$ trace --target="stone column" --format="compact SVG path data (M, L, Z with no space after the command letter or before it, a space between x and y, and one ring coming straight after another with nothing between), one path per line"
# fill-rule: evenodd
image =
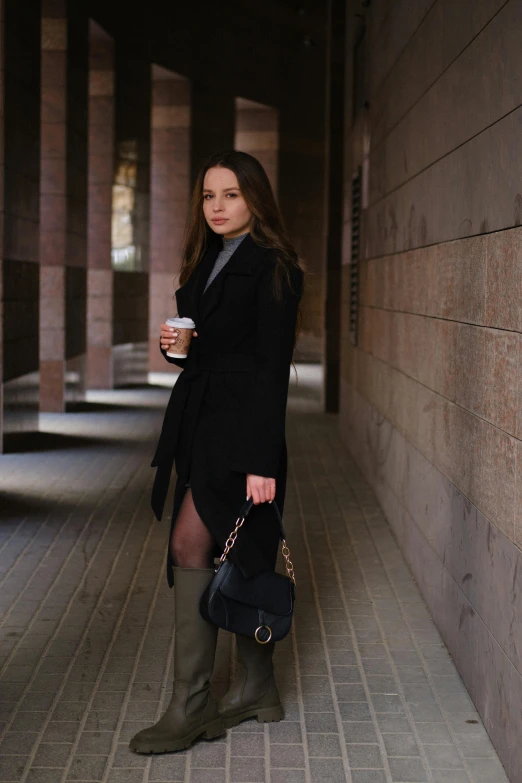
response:
M66 408L66 374L69 373L69 391L72 395L82 389L86 343L86 213L87 191L87 18L83 3L68 3L63 0L44 0L42 8L42 64L41 175L40 240L41 276L40 304L41 310L40 350L40 411L61 412Z
M158 349L159 325L170 315L175 315L176 305L173 295L179 284L182 243L190 196L190 83L185 79L172 72L153 65L151 135L151 226L150 251L149 350L149 371L162 373L173 369L173 365L166 363Z
M111 255L111 230L112 190L114 170L114 41L101 27L91 21L90 25L89 80L88 212L88 308L87 331L87 383L89 388L111 389L113 385L112 348L113 295L113 275Z
M26 4L11 0L2 0L0 6L0 145L0 451L7 445L3 437L12 432L38 430L38 394L39 372L38 339L39 317L39 222L40 70L40 10L38 4Z
M278 186L278 113L276 109L270 106L241 98L236 98L236 116L235 145L236 149L250 154L257 158L263 166L269 178L276 197Z

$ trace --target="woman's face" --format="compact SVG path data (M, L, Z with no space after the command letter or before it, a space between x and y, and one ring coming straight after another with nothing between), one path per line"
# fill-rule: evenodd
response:
M253 217L241 193L236 175L229 169L221 167L213 167L206 172L203 185L203 210L206 221L214 232L226 238L231 238L249 232Z

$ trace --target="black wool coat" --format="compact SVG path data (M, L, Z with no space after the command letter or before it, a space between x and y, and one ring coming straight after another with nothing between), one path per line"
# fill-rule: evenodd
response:
M184 369L175 382L166 411L161 434L152 463L157 469L152 494L152 506L157 519L161 519L173 465L177 473L171 531L176 521L186 484L190 480L196 510L215 540L215 554L220 556L246 498L246 473L276 478L276 502L282 514L286 489L287 455L285 424L290 369L298 308L303 289L303 271L297 268L291 270L291 288L284 283L281 302L273 296L272 277L275 264L274 251L258 246L248 234L203 294L203 290L222 245L222 239L215 234L188 281L175 292L179 316L193 318L198 336L193 338L187 359L164 358ZM271 504L264 503L253 506L229 556L247 578L275 567L278 548L279 530ZM173 584L172 562L169 548L167 576L169 584Z

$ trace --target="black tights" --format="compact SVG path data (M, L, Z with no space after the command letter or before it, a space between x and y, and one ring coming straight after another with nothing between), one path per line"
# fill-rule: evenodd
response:
M212 554L214 541L210 533L198 514L195 507L192 495L192 490L189 486L185 492L170 540L171 553L176 566L186 568L211 568L213 564L213 558Z

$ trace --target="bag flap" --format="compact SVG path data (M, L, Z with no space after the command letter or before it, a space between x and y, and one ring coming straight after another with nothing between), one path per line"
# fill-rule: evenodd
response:
M293 608L294 592L294 585L287 576L273 572L263 572L249 579L245 579L237 567L231 566L220 586L220 590L224 596L247 605L259 608L269 613L277 615L284 615L291 614Z

